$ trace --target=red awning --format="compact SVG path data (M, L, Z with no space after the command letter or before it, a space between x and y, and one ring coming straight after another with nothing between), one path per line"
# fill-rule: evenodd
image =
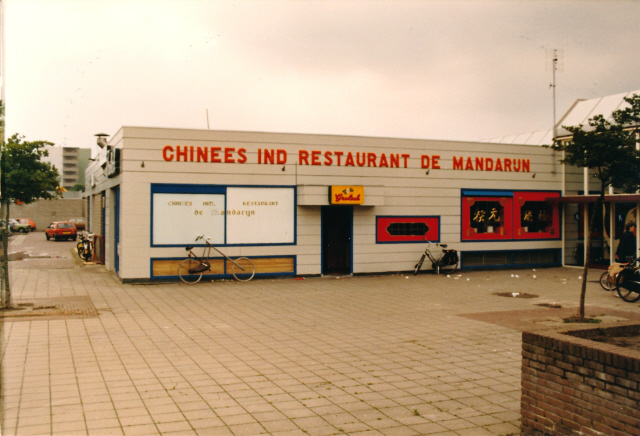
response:
M546 201L553 203L595 203L599 196L597 195L575 195L577 196L554 197L547 198ZM640 194L619 194L615 195L604 195L604 202L611 202L618 203L622 202L627 203L631 203L640 202Z

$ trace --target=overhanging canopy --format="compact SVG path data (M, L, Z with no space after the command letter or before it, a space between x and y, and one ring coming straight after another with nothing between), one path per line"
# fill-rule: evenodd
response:
M600 195L578 195L576 196L554 197L547 198L546 201L553 203L595 203ZM640 202L640 194L619 194L615 195L604 195L604 202L631 203L636 202Z

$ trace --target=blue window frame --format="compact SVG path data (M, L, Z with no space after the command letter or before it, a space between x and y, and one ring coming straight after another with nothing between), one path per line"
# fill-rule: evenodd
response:
M161 237L153 234L159 230L154 227L166 225L168 231L185 232L184 227L193 226L189 220L185 220L177 226L169 218L167 224L160 221L161 217L155 217L153 212L157 209L155 203L157 194L178 194L184 197L176 197L177 201L173 202L177 206L176 211L183 216L188 212L186 207L196 206L190 202L201 195L203 200L207 200L207 195L216 200L203 202L209 209L199 211L203 218L199 222L204 223L217 232L213 240L213 244L222 246L297 245L296 186L216 185L164 184L151 184L150 245L156 247L164 247L194 245L192 241L177 234L172 238ZM261 193L269 189L281 191L291 189L291 216L285 216L280 219L265 212L262 217L263 221L257 226L255 220L252 224L249 219L262 214L256 212L256 208L269 206L268 201L256 201L248 197L247 201L235 202L244 205L237 210L229 210L229 191L239 193L241 189L247 189L247 193L251 193L252 188ZM238 242L241 226L246 225L238 220L247 218L247 235L256 234L261 224L264 228L266 222L273 222L276 228L280 225L280 234L276 231L259 233L265 236L262 241L258 240ZM289 208L287 202L289 198L288 194L283 194L286 198L285 204L281 204L277 201L271 202L273 207ZM263 242L268 239L268 234L274 234L274 238L283 238L278 240ZM235 220L236 217L241 217L237 220L230 223L230 219ZM190 200L181 203L185 197Z

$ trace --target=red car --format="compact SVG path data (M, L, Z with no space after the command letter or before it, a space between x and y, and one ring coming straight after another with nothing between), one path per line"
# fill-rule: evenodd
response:
M64 221L66 222L52 222L45 232L46 234L46 239L49 240L52 238L55 240L64 239L66 240L71 239L75 241L77 240L77 230L73 222Z

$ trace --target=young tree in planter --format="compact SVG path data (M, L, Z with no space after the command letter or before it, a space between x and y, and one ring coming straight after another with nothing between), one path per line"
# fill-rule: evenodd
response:
M578 167L587 168L595 171L594 177L600 181L600 194L590 215L585 240L586 257L582 279L582 284L578 317L582 321L585 317L585 297L589 265L591 258L591 232L597 212L603 203L606 187L611 186L622 189L626 192L635 192L640 186L640 152L636 148L636 144L640 118L640 96L636 95L624 99L631 105L623 110L614 111L612 123L601 115L597 115L589 119L590 130L583 130L584 125L572 126L562 126L572 134L571 140L566 143L555 143L549 147L555 150L566 152L565 158L560 162Z
M31 203L39 199L51 199L60 197L59 184L59 175L57 169L47 162L42 162L41 158L48 155L46 147L54 144L45 141L25 142L21 136L15 134L6 141L0 144L0 197L5 210L5 223L9 218L9 206L12 201L19 200L27 204ZM3 234L4 245L3 280L2 284L5 290L0 301L0 309L11 308L10 287L7 268L7 235Z

